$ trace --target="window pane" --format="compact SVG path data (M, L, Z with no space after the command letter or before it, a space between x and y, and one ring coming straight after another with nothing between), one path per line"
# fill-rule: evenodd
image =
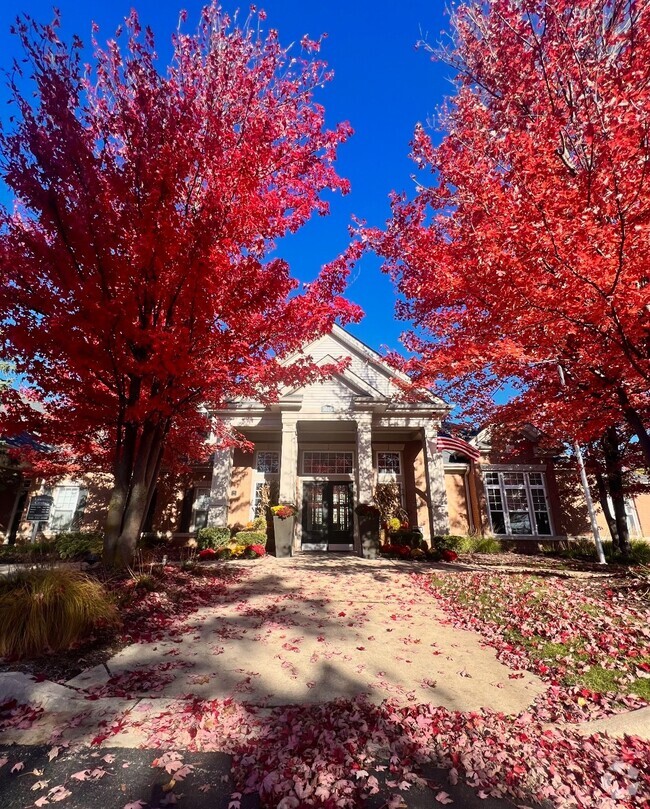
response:
M528 511L525 512L509 511L510 525L512 534L532 534L532 525Z
M396 475L401 475L400 452L378 452L377 457L378 473L392 473Z
M353 470L353 457L351 452L330 452L306 451L303 455L303 470L304 474L351 474Z
M535 517L537 525L537 531L538 535L551 535L551 530L549 516L547 512L539 512L535 511Z
M529 481L531 486L543 486L543 481L542 474L538 472L530 472L529 475Z
M79 487L75 486L60 486L54 488L53 497L53 507L51 512L49 524L51 529L55 531L63 531L70 530L73 526L76 508L79 497Z
M490 513L492 524L493 531L497 534L506 534L505 521L504 512L490 509Z
M525 489L520 489L506 488L506 498L508 511L528 511L528 503Z
M489 487L487 491L488 491L488 502L491 509L499 510L503 510L503 508L500 489L493 487Z
M523 472L503 472L503 480L505 485L514 485L521 486L525 485L525 478Z
M78 487L55 487L54 499L56 508L62 510L71 510L75 507L78 495Z
M57 531L64 531L69 529L72 525L74 515L74 511L62 511L58 509L52 512L50 519L50 529Z
M279 472L279 451L257 451L257 458L256 471L264 473L275 474Z
M498 472L485 472L485 480L486 484L490 485L494 485L499 486L499 476Z
M210 504L210 489L206 488L196 488L194 494L194 499L192 507L192 522L189 530L198 530L207 527L208 523L208 515Z

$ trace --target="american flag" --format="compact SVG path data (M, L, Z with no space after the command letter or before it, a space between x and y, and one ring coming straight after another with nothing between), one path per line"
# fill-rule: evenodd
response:
M480 460L480 452L477 447L473 446L462 439L448 435L449 434L438 433L437 440L437 448L439 452L446 450L452 452L462 453L474 461Z

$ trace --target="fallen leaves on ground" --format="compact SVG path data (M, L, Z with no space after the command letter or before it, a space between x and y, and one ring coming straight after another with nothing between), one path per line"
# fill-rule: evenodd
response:
M122 640L131 643L145 643L181 635L187 631L185 619L202 607L213 606L230 597L228 589L249 575L250 571L240 568L221 566L201 569L197 572L183 570L176 566L168 565L157 571L159 578L156 591L150 592L139 589L137 579L130 578L107 583L119 600L121 617L123 621Z
M453 626L478 632L489 645L496 649L498 659L511 668L529 670L552 685L536 704L536 715L545 721L580 722L643 706L649 703L644 694L650 694L645 675L650 669L650 604L638 593L609 586L606 579L542 577L526 574L478 571L415 575L413 579L438 601ZM515 672L508 676L512 679L522 675Z

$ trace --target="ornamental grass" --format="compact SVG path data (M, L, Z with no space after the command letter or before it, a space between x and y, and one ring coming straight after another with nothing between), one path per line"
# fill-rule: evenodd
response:
M70 648L89 637L95 629L116 624L118 619L116 608L103 586L95 580L79 572L59 568L41 569L19 571L0 581L0 655L11 659L37 656Z

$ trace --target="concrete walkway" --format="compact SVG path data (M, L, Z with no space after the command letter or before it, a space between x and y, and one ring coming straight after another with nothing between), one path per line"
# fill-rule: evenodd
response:
M512 671L497 661L493 650L483 645L478 635L451 627L430 597L411 581L410 574L419 567L387 561L368 561L352 557L302 556L281 560L270 557L250 564L251 575L235 586L224 604L201 610L190 617L185 634L180 639L128 646L104 665L83 673L67 684L106 697L114 695L103 688L111 676L120 676L120 684L135 696L174 699L190 694L201 699L233 698L261 705L321 703L340 697L364 695L377 703L388 697L402 704L426 702L465 712L485 707L508 713L519 713L545 689L541 681L530 673L511 680Z

